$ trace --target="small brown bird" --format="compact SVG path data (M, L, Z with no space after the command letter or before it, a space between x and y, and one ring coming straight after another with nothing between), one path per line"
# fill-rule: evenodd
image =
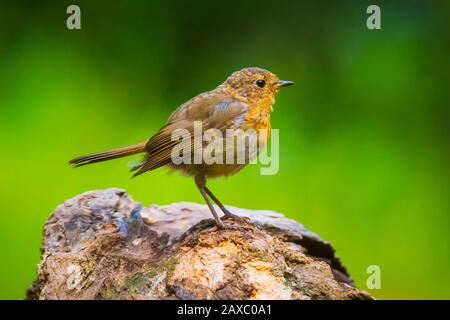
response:
M270 131L270 116L279 88L292 85L292 81L279 80L276 75L264 69L253 67L234 72L226 81L213 90L200 94L183 104L172 113L167 122L158 132L149 139L136 144L83 156L70 160L70 165L79 166L109 160L140 153L146 153L139 165L135 166L132 171L137 170L134 176L165 166L183 173L194 178L196 185L206 202L213 215L218 227L226 227L216 212L211 200L215 202L224 213L224 218L241 220L241 218L231 213L213 194L206 186L206 179L232 175L241 169L252 160L252 156L247 156L244 163L230 162L201 163L186 161L179 163L173 163L173 150L180 143L178 139L174 139L173 135L176 130L180 130L195 137L195 123L200 121L202 130L213 129L223 133L229 130L255 130L265 133L259 135L257 140L259 148L266 144ZM183 154L183 160L194 156L206 145L203 140L200 144L190 142L186 145L188 154ZM236 161L236 142L226 145L224 138L219 142L225 144L223 155L232 154ZM248 143L244 147L248 149Z

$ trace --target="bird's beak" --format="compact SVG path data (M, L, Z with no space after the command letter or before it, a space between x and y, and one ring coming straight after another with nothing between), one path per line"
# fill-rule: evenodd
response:
M285 80L279 80L277 83L278 87L283 87L293 85L294 83L293 81Z

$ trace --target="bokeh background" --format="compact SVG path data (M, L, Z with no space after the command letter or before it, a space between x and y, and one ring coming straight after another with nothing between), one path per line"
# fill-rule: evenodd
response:
M409 298L432 299L450 298L450 223L449 178L450 142L448 21L450 9L448 1L376 1L382 12L382 30L369 31L366 27L366 8L373 1L351 1L331 3L327 1L125 1L112 2L94 1L0 1L0 182L0 298L21 299L35 276L43 225L54 208L65 200L87 190L114 187L125 188L134 198L145 205L187 201L202 201L191 180L176 174L168 176L164 168L132 180L127 165L131 158L75 169L66 163L74 156L136 142L153 134L177 106L198 93L214 88L232 72L246 66L261 66L297 83L278 96L272 119L273 127L280 130L280 172L273 176L260 176L258 166L249 166L232 178L213 181L210 185L225 203L248 208L276 210L298 220L333 243L358 286L366 288L367 266L378 265L381 269L381 289L369 291L377 298L392 299ZM69 32L66 27L66 7L74 2L81 7L82 30Z

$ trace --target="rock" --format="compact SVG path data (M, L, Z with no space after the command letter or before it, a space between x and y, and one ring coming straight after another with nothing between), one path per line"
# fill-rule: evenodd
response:
M184 202L163 206L154 205L146 208L137 203L122 189L107 189L87 192L69 200L57 207L45 225L37 279L27 292L28 299L306 299L373 299L369 294L354 287L351 278L336 255L332 246L299 223L273 211L256 211L229 207L233 213L250 218L253 223L244 223L230 220L226 223L243 226L240 230L229 229L217 230L205 205Z

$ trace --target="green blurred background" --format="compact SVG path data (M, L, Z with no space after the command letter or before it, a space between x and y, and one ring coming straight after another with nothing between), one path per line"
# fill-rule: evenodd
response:
M367 265L380 265L382 289L369 291L376 297L388 299L409 298L439 299L450 298L450 223L449 178L450 142L448 21L450 8L448 1L377 1L382 13L382 30L369 31L366 27L366 8L372 1L348 1L344 4L314 1L228 1L219 3L208 1L117 1L113 2L91 1L0 1L0 137L1 141L0 228L0 298L21 299L36 274L43 225L54 208L66 199L88 190L115 187L125 188L134 198L145 205L187 201L202 201L191 180L176 174L169 177L163 169L132 179L127 166L133 159L123 159L77 169L71 168L66 162L74 156L136 142L152 135L176 107L198 93L214 88L232 72L246 66L260 66L296 83L278 96L272 119L273 128L280 129L280 172L273 176L260 176L258 166L249 166L233 178L215 180L209 184L225 203L248 208L276 210L298 220L333 243L359 287L366 289ZM65 26L67 5L75 3L81 6L82 31L69 31Z

